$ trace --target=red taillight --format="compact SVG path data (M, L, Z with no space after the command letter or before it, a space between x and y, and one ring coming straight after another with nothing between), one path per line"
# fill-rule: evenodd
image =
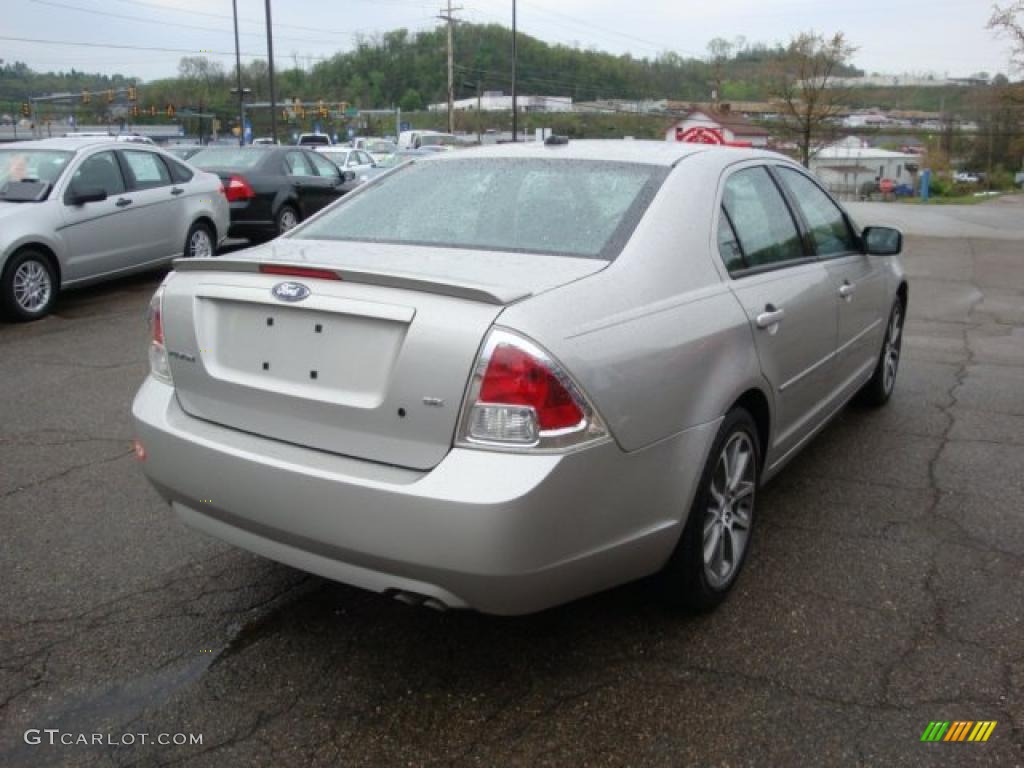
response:
M586 416L567 388L546 365L523 350L506 344L501 344L494 349L481 384L479 401L483 403L533 407L536 413L540 431L558 430L578 426Z
M255 192L249 183L244 177L237 175L233 175L229 179L226 185L222 186L224 194L228 202L242 201L251 199L255 197Z
M567 372L553 356L529 339L515 332L493 327L486 337L475 364L461 412L456 445L461 447L522 452L559 452L578 449L608 439L608 432L600 416Z

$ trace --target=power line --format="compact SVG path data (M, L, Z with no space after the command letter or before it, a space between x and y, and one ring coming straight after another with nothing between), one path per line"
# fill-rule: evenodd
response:
M132 15L115 13L58 2L54 0L29 0L31 3L65 9L139 23L143 23L167 27L172 27L209 32L215 32L229 34L230 30L190 24L152 19ZM337 45L337 40L332 40L278 36L278 39L296 42L330 45ZM238 34L263 37L263 32L240 32Z

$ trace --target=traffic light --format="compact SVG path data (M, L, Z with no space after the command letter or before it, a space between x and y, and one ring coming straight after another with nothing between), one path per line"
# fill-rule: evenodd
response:
M176 110L172 104L167 104L165 112L167 117L172 118L175 116Z
M148 109L148 113L150 117L156 116L156 108L153 104Z
M129 101L137 101L137 88L134 86L129 86L127 90L127 97Z
M91 101L91 93L87 90L83 90L81 94L81 102L84 104L89 104Z
M328 115L328 110L324 103L323 99L319 99L317 106L317 113L318 117L322 118L326 118Z
M286 109L282 109L281 114L282 118L285 122L289 120L289 111Z
M106 100L108 104L114 101L114 90L109 88L106 92Z
M344 114L347 110L348 106L348 102L341 101L338 105L338 113Z
M21 104L21 114L25 117L31 117L31 107L28 101Z
M133 104L131 108L131 115L135 118L139 117L140 112L139 108L137 104Z

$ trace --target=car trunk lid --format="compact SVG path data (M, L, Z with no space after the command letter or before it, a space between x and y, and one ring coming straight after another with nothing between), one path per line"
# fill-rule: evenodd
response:
M177 396L182 408L193 416L271 438L346 455L422 470L435 466L450 449L463 396L482 339L505 305L555 285L551 271L559 271L561 281L580 278L605 264L576 258L576 268L527 269L520 262L518 283L506 274L496 279L474 263L469 253L447 254L431 249L331 244L293 244L279 244L221 258L178 260L176 275L165 286L163 315L164 333ZM287 272L289 266L301 268L302 275L315 275L318 269L338 279L263 273L261 267ZM273 290L283 283L298 283L302 289ZM417 260L408 251L424 251ZM296 301L289 301L305 291L309 294ZM541 261L562 259L540 256Z

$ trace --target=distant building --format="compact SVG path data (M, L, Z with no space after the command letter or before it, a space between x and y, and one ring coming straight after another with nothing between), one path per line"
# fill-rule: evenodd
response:
M863 184L867 182L879 182L885 179L891 180L896 185L906 184L914 186L921 157L912 153L890 151L867 146L865 142L856 137L848 137L818 151L810 160L810 169L831 192L839 194L858 194Z
M496 112L512 110L512 95L506 95L501 91L486 91L481 94L480 98L472 97L453 101L453 109L457 111L467 111ZM519 112L573 112L573 97L565 96L517 95L516 101ZM447 110L447 102L428 105L428 111L443 112Z
M730 104L722 103L717 109L707 108L694 109L667 127L664 138L668 141L725 144L756 147L767 147L769 132L762 127L752 123L741 115L732 112Z

